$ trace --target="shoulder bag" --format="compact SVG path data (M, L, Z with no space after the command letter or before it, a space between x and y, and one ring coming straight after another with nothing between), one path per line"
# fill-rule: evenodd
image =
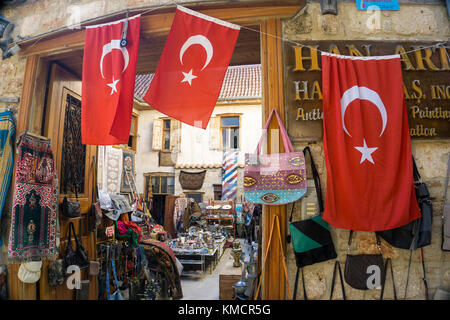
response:
M363 290L368 290L375 288L368 288L368 281L371 276L371 270L373 266L377 266L380 271L380 286L385 280L385 271L381 249L380 244L380 240L378 236L376 236L377 240L377 246L380 252L379 254L362 254L352 255L347 253L344 275L345 281L352 287L356 289ZM350 250L350 246L351 244L353 231L351 230L349 235L348 246L348 253Z
M392 281L393 286L393 290L394 300L397 300L397 294L395 284L394 275L393 271L392 262L390 258L387 258L385 263L384 270L385 277L382 285L380 297L380 300L382 300L384 295L385 286L386 282L388 265L390 266L390 270Z
M295 203L293 203L289 223L290 238L288 238L288 242L292 241L297 266L297 270L295 282L293 299L296 299L298 278L300 269L305 266L337 258L337 256L330 231L328 223L322 219L322 214L313 217L309 219L293 222L292 221ZM311 163L311 167L315 185L319 209L321 214L323 211L323 203L320 178L312 156L310 148L306 147L303 151L305 155L309 152ZM303 278L303 269L302 276Z
M86 269L89 265L88 255L86 251L82 245L81 242L76 235L74 226L73 222L69 222L69 231L68 242L66 251L64 259L64 267L65 271L70 265L77 265L81 269ZM72 232L73 232L76 244L75 251L72 245Z
M244 181L244 196L247 201L254 203L269 205L277 205L289 203L299 199L306 193L306 177L304 156L303 152L295 152L285 129L277 111L273 108L264 127L264 132L267 132L269 125L274 114L276 115L280 129L285 151L284 153L269 154L261 155L261 150L265 134L263 133L257 146L255 154L245 154Z
M329 300L332 300L335 284L337 271L339 272L340 281L341 283L341 287L343 298L343 300L346 300L346 296L344 284L344 280L342 274L340 265L339 261L335 261L335 264L333 272L332 280L330 297Z
M416 197L422 217L411 222L404 226L397 228L388 230L378 231L376 233L394 247L405 249L417 249L431 244L433 208L429 192L426 185L422 180L413 157L413 168L414 182Z

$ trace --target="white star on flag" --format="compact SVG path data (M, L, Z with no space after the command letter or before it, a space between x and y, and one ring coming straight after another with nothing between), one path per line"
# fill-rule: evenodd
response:
M189 72L189 73L182 72L184 76L184 78L181 82L181 83L184 82L188 82L190 86L192 81L192 80L198 77L192 74L192 72L193 70L191 69Z
M377 147L369 148L367 146L365 139L363 139L363 147L353 147L356 149L360 152L362 153L361 158L360 164L367 160L373 164L374 164L374 162L371 154L378 149Z
M107 86L111 87L111 91L110 95L111 95L115 92L117 92L117 90L116 86L119 81L119 78L118 80L114 80L114 76L113 75L112 83L107 84Z

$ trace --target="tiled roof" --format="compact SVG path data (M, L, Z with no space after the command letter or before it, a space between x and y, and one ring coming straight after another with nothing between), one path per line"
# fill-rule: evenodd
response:
M254 65L232 66L228 67L219 96L218 100L227 100L246 99L261 98L262 94L261 81L261 65L256 64ZM145 94L148 89L153 78L154 74L146 74L144 75L137 75L135 85L135 98L142 101Z

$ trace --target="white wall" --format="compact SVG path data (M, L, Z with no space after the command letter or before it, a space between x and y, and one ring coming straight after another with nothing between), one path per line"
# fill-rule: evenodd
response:
M145 111L139 111L138 126L137 148L135 164L136 166L136 184L138 192L143 194L145 185L144 173L153 172L169 172L174 173L174 167L158 167L159 159L158 152L153 152L152 148L153 126L153 119L157 119L161 117L165 117L165 115L155 110L147 110Z
M181 145L180 152L174 156L177 165L191 166L194 165L222 165L222 150L211 150L209 140L210 135L209 124L205 131L182 123L181 128ZM170 167L158 167L159 161L158 152L152 152L153 120L166 115L154 110L147 111L140 111L138 130L138 134L136 160L136 181L138 192L143 194L145 181L143 174L149 172L175 172L174 168ZM262 118L262 105L219 105L214 110L212 116L219 115L225 113L242 113L240 129L241 148L239 153L238 162L242 166L244 163L245 153L254 153L261 134ZM175 189L177 194L181 190L177 179L175 179ZM213 175L218 177L215 183L220 184L222 179L216 174ZM204 188L212 188L211 182L204 184ZM238 183L242 185L242 179L238 179Z

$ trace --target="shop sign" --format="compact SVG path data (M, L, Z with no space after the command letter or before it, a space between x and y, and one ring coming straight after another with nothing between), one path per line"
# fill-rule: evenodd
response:
M398 0L356 0L356 5L358 10L400 10L399 4Z
M445 139L450 138L450 60L448 51L445 47L429 48L436 42L348 41L316 41L314 42L302 42L306 47L296 46L286 42L284 49L284 60L285 92L287 116L287 129L293 141L314 141L321 140L323 135L322 118L321 56L319 50L337 54L356 56L374 56L400 54L403 73L404 91L411 137L423 139ZM416 49L422 49L413 52L409 52Z

